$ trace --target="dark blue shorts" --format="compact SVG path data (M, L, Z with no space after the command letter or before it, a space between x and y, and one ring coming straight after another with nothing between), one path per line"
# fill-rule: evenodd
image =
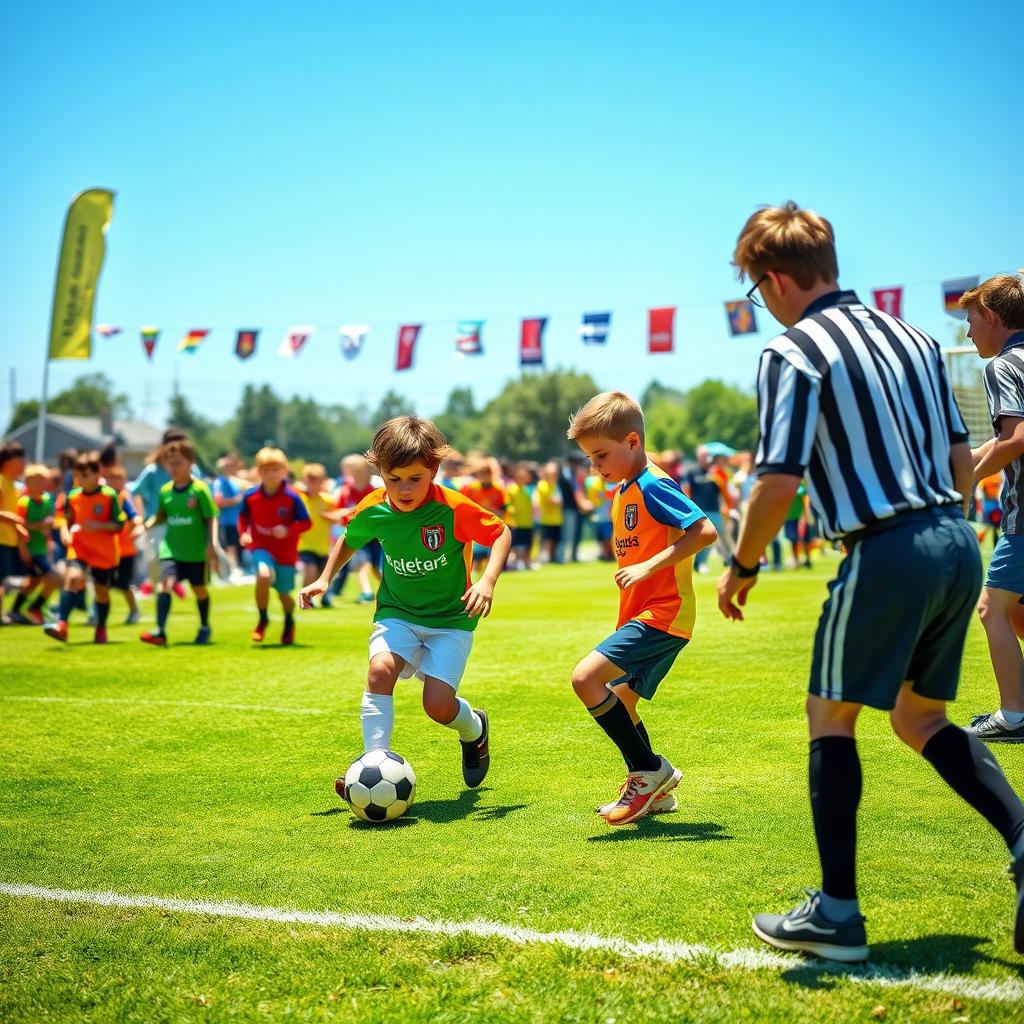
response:
M523 548L530 549L533 543L534 531L532 527L513 527L511 530L511 545L513 549L519 549Z
M641 697L651 700L662 680L670 670L677 656L688 643L688 639L674 636L636 620L631 620L599 644L595 650L623 671L625 678L614 681L612 686L624 682Z
M1003 534L995 545L989 565L985 582L986 587L1024 595L1024 535L1011 535Z
M44 554L36 554L31 556L31 570L30 575L35 578L40 578L52 573L54 571L48 555Z
M21 576L26 574L28 570L21 558L19 547L11 545L0 545L0 583L9 576Z

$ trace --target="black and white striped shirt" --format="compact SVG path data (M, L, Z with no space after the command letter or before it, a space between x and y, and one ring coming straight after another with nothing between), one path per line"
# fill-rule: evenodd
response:
M828 536L838 537L906 511L960 502L950 467L950 445L967 441L968 432L949 385L938 344L925 333L885 313L865 307L852 291L825 294L810 305L801 321L768 344L761 356L758 379L761 438L757 456L758 473L806 474L812 503Z
M1017 332L1009 338L1001 351L985 368L984 378L989 411L995 433L999 433L999 419L1004 416L1024 418L1024 332ZM1003 515L1001 525L1003 532L1013 535L1024 533L1024 516L1021 511L1024 506L1024 455L1005 466L1001 500Z

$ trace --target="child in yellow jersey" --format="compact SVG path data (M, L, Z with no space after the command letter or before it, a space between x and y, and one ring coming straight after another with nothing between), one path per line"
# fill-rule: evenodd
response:
M623 755L628 773L618 800L597 809L611 826L630 824L647 814L675 810L676 802L669 792L678 785L682 774L654 751L636 708L640 697L650 700L690 637L696 615L692 581L693 554L714 542L718 534L706 517L683 493L675 481L646 458L644 417L639 403L621 392L605 392L592 399L571 420L568 436L586 453L596 473L607 482L622 482L612 503L613 540L618 566L614 579L620 590L618 629L575 666L571 681L577 696Z
M25 452L20 442L5 442L0 447L0 603L3 599L5 578L25 575L31 562L28 547L29 532L23 523L18 511L20 495L16 482L23 474L25 467Z
M526 462L521 462L515 467L515 481L508 486L507 491L510 509L512 547L515 560L512 567L520 569L532 569L531 557L534 537L534 522L533 493L536 483L536 475L532 466Z
M541 553L549 563L556 561L556 552L561 540L564 515L561 492L559 485L560 466L556 461L551 461L542 468L534 493L534 499L538 522L540 527Z
M312 525L299 538L298 558L303 568L303 586L307 586L318 578L325 568L332 544L331 527L337 520L335 498L325 490L327 480L325 467L318 463L308 463L304 466L302 483L296 488L306 508ZM320 606L326 608L331 606L329 592L324 592L320 599Z

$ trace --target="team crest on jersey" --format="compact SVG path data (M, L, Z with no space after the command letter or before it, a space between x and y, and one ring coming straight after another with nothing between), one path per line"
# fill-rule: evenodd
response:
M98 503L93 505L92 510L94 515L98 516L102 516L105 510L103 503Z
M187 500L186 504L188 509L194 509L197 505L197 500L194 496L190 496Z
M441 524L421 527L421 538L424 545L429 551L436 551L442 548L445 542L445 527Z
M276 511L277 511L278 518L283 519L287 518L288 514L288 508L284 506L279 506Z
M625 506L624 513L624 525L627 530L632 530L636 528L638 521L638 505L634 503Z

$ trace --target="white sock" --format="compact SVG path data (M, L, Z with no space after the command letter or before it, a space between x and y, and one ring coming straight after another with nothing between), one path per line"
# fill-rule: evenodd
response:
M459 708L458 714L452 722L448 723L447 727L452 729L458 733L460 740L467 742L471 742L480 738L483 731L483 725L481 720L468 702L461 698L456 698Z
M378 694L364 692L361 703L361 722L364 750L389 750L394 723L393 695Z
M1024 712L1010 711L1004 708L1000 708L1000 715L1006 724L1012 727L1016 727L1024 723Z

